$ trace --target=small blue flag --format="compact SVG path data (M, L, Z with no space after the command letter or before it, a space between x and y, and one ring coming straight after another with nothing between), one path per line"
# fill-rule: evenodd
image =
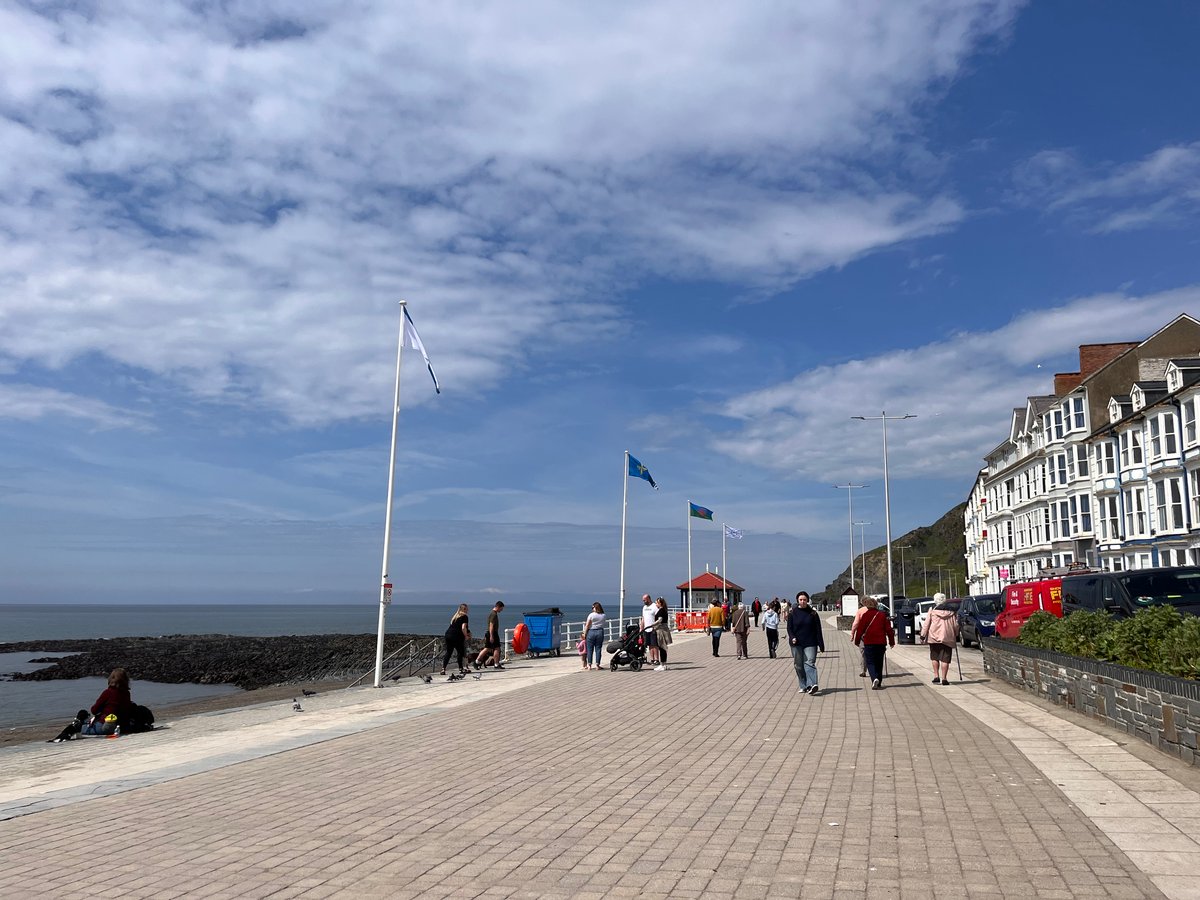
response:
M650 474L648 469L641 462L631 455L628 456L628 472L629 476L640 478L647 481L655 490L658 490L658 486Z

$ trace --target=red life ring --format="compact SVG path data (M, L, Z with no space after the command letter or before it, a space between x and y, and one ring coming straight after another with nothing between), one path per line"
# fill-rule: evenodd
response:
M515 654L523 654L527 652L529 645L529 630L526 624L520 622L514 629L512 641L512 649Z

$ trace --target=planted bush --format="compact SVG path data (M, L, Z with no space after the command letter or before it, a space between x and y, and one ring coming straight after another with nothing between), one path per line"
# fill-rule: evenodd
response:
M1174 607L1160 606L1140 611L1132 617L1115 622L1102 641L1098 657L1118 664L1145 669L1158 669L1162 662L1161 650L1163 642L1172 631L1182 623L1183 617ZM1068 618L1076 618L1077 613Z
M1060 619L1045 611L1036 612L1026 622L1017 641L1026 646L1109 662L1186 678L1200 678L1200 617L1182 615L1173 607L1159 606L1138 611L1134 616L1117 621L1104 611L1079 611Z
M1200 677L1200 617L1188 616L1163 638L1160 648L1162 662L1159 671L1178 677L1195 679Z

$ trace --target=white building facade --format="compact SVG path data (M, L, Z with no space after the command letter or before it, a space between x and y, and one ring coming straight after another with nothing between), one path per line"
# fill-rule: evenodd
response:
M1009 583L1036 578L1042 569L1078 562L1097 568L1116 570L1200 564L1200 322L1185 314L1142 342L1080 346L1080 371L1055 375L1055 394L1027 398L1024 407L1012 410L1006 439L988 454L972 488L964 515L965 555L970 594L996 593Z

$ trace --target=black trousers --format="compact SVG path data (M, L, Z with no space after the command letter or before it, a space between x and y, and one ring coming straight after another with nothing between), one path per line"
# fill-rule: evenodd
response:
M769 655L772 658L776 658L776 651L779 641L779 634L778 629L765 628Z
M458 635L456 638L446 637L445 642L445 650L443 659L442 668L445 669L448 664L451 657L452 653L457 653L457 658L458 666L460 670L465 668L466 643L464 636Z

